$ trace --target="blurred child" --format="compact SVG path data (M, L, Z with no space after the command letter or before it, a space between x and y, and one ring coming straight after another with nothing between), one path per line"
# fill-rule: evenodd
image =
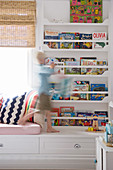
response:
M45 54L42 52L38 52L36 57L39 64L39 68L37 77L38 75L40 80L40 85L38 90L39 98L39 107L41 114L44 114L45 113L47 120L47 132L59 132L53 128L52 129L51 121L51 117L50 113L51 107L51 101L50 97L49 86L48 77L52 74L54 73L54 67L55 67L54 63L51 63L49 67L45 67Z
M41 127L43 127L44 121L44 114L46 115L47 121L47 132L60 132L56 130L52 127L51 122L51 117L50 113L51 109L51 100L50 98L51 96L49 92L49 86L48 77L52 74L54 73L54 65L55 67L54 63L51 63L49 67L46 67L45 64L45 54L42 52L38 52L36 58L39 64L38 69L38 73L37 77L38 76L40 81L40 85L38 89L39 100L39 104L37 108L38 109L40 109L36 111L38 112L36 113L37 112L32 113L32 112L25 116L21 119L19 120L18 124L25 124L25 121L29 120L27 119L34 116L34 122L35 122L41 125ZM40 114L39 112L40 111Z

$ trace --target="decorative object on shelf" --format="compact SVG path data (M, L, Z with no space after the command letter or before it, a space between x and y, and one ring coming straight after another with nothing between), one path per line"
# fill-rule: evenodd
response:
M89 125L88 130L85 131L92 132L104 132L104 130L100 130L99 127L98 121L100 118L101 117L97 116L99 115L94 113L93 116L93 121L92 126L90 126ZM102 117L101 118L102 119L106 119Z
M70 0L70 22L75 23L102 23L102 0Z
M105 129L106 129L105 133L104 140L107 146L112 146L113 148L113 120L111 121L109 121L106 125ZM111 137L108 136L109 134L110 136Z

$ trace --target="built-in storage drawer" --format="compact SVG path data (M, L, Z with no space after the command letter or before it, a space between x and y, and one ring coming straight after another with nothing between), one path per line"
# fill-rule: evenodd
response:
M40 153L51 154L66 154L83 155L95 155L95 140L94 138L80 137L60 137L56 136L58 137L41 137L40 142Z
M3 135L1 136L0 137L0 153L18 153L16 154L21 153L39 153L39 146L40 148L39 141L40 141L38 137L33 135Z

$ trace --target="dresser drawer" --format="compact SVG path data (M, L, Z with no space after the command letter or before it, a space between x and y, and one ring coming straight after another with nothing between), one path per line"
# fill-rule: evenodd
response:
M95 139L85 138L66 137L41 137L40 142L40 153L51 154L66 154L83 155L95 155Z
M0 135L0 153L39 153L39 138L35 136L31 135L30 136L26 135L25 136L17 135L18 136L14 135L6 135L8 136L3 135L2 138Z

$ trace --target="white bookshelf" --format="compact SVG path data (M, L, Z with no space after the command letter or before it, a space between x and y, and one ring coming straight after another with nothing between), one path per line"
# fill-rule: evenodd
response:
M86 100L52 100L52 106L56 108L62 106L74 106L76 111L77 110L82 110L87 108L87 110L98 111L108 111L108 118L109 116L109 112L110 90L111 86L110 88L109 73L110 75L109 68L109 63L110 53L109 55L110 45L109 47L110 42L109 37L110 37L109 28L110 24L109 13L109 1L103 0L103 23L70 23L70 1L68 0L43 0L41 3L41 15L41 19L39 22L41 32L38 38L40 39L40 43L38 47L38 49L40 49L44 51L48 57L55 58L53 57L62 58L71 58L75 57L78 61L79 60L81 56L91 57L97 57L97 60L107 60L108 62L108 66L76 66L76 68L105 68L109 70L105 71L102 75L77 75L68 74L64 76L69 77L73 79L73 80L90 81L90 83L97 83L101 84L103 83L108 87L108 91L103 91L105 92L98 91L98 94L105 94L109 95L107 96L102 100L98 101ZM95 41L98 42L104 42L108 44L104 48L100 49L68 49L53 49L49 48L46 44L43 43L48 42L96 42L93 40L56 40L44 39L44 31L47 30L62 32L81 32L85 33L102 32L107 32L108 34L108 39L104 41ZM89 94L93 94L96 92L92 91L81 91L79 92L72 92L75 93ZM75 68L75 66L55 66L58 68ZM70 117L66 117L67 120Z

